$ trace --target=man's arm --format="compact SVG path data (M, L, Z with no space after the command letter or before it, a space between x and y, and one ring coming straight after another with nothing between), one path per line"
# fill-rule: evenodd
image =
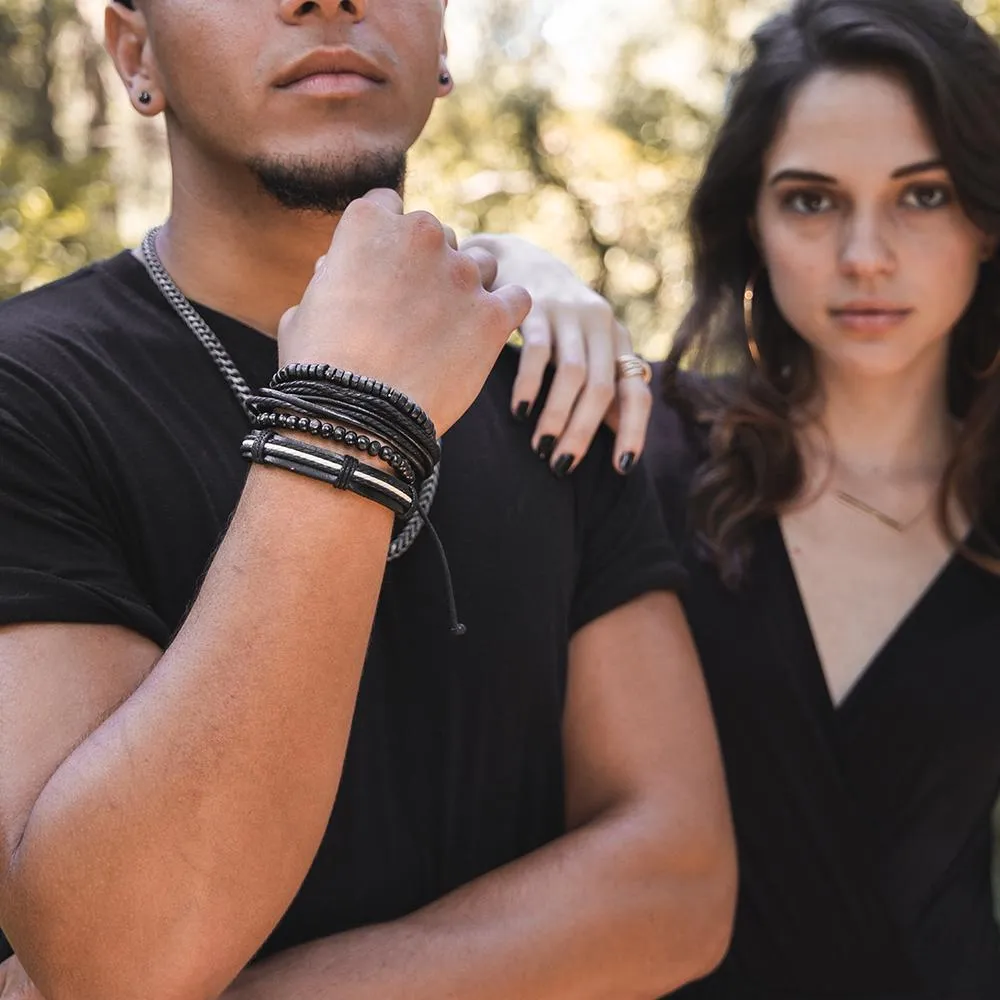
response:
M528 856L475 881L406 918L301 946L246 971L234 985L228 1000L443 1000L602 1000L625 997L654 998L712 970L727 948L735 902L736 862L722 768L708 702L683 614L675 597L658 592L629 603L582 628L572 641L565 727L568 835Z
M255 467L190 615L167 650L116 627L25 624L0 630L0 922L25 969L47 1000L199 1000L219 995L265 939L293 898L319 846L334 802L392 527L392 514L375 504L285 472ZM529 308L521 290L483 291L481 264L448 248L439 224L425 216L402 216L398 196L382 191L351 206L298 312L284 323L278 345L286 361L330 361L394 383L421 403L444 431L476 397L510 331Z

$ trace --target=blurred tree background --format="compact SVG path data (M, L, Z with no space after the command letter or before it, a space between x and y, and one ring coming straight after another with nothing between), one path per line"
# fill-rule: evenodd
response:
M461 28L451 34L457 93L440 104L411 160L409 200L412 207L427 207L462 231L518 231L558 254L612 300L648 354L662 355L687 293L683 219L687 198L723 101L725 85L750 31L779 0L647 0L613 9L584 0L454 0L449 17ZM37 286L139 238L166 211L167 169L162 132L129 111L99 43L102 0L0 0L0 298ZM995 31L1000 23L1000 0L969 0L967 7Z
M8 296L65 274L91 259L114 251L120 242L116 224L115 192L110 181L111 151L108 134L108 95L101 71L103 51L83 20L73 0L0 0L0 297Z

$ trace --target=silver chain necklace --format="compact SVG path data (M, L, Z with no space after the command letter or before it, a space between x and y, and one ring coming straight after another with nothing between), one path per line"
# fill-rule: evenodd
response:
M155 227L146 234L141 245L142 261L153 282L164 298L207 351L226 381L246 416L250 419L247 401L253 394L225 347L201 315L179 289L164 266L157 251L156 242L160 227ZM389 548L388 561L396 560L409 549L421 531L436 494L440 475L439 462L420 489L417 506L394 536Z

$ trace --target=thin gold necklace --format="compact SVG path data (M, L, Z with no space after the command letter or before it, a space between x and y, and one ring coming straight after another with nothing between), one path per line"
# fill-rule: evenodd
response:
M833 493L835 499L846 506L873 518L883 525L900 534L904 533L922 518L930 505L930 500L913 518L905 522L899 520L874 507L857 497L842 490L838 490Z

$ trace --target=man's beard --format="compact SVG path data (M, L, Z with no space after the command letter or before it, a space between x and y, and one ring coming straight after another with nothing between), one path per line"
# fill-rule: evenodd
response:
M340 214L353 202L375 188L389 188L402 194L406 173L407 154L368 153L346 164L317 161L314 157L255 157L247 163L261 188L281 205L290 210Z

